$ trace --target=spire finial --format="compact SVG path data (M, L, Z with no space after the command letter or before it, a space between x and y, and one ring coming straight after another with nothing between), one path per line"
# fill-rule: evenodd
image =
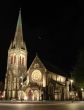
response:
M38 53L36 51L36 56L38 56Z
M20 6L19 13L21 13L21 8Z

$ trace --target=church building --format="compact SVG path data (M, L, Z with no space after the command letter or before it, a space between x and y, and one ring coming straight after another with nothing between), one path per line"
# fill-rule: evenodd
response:
M8 51L7 66L7 70L5 80L5 85L4 89L5 97L6 100L10 100L14 99L19 100L36 101L49 100L68 100L69 98L69 87L70 81L66 79L67 78L58 74L48 70L42 62L38 55L36 55L29 68L27 68L27 58L28 54L25 42L24 43L23 36L22 26L21 15L21 9L19 12L19 15L17 23L16 30L15 34L14 39L11 43Z

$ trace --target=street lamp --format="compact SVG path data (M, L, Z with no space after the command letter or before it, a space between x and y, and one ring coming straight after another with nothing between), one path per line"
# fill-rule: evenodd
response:
M81 88L81 91L83 91L83 88Z
M82 99L83 101L83 91L84 89L82 88L81 87Z
M73 79L70 80L71 84L71 92L73 88L72 87L73 81L74 83Z

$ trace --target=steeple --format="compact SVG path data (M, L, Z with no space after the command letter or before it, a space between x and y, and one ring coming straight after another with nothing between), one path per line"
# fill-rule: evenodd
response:
M18 48L25 48L23 38L22 26L21 13L21 9L20 9L17 23L15 35L13 43L13 47Z

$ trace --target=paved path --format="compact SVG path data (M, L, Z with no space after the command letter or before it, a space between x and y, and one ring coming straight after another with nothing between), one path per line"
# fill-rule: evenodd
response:
M47 101L43 102L12 102L4 101L6 102L1 102L0 105L0 110L84 110L84 102L82 101L77 102L79 101L76 102L76 101L72 103L71 101L62 101L64 102L60 101L58 101L54 102L56 101L52 102Z
M14 104L21 104L19 103L28 104L47 104L52 105L65 104L80 104L78 103L84 104L84 101L72 101L74 102L70 101L0 101L0 105L1 103L5 104L3 103Z

